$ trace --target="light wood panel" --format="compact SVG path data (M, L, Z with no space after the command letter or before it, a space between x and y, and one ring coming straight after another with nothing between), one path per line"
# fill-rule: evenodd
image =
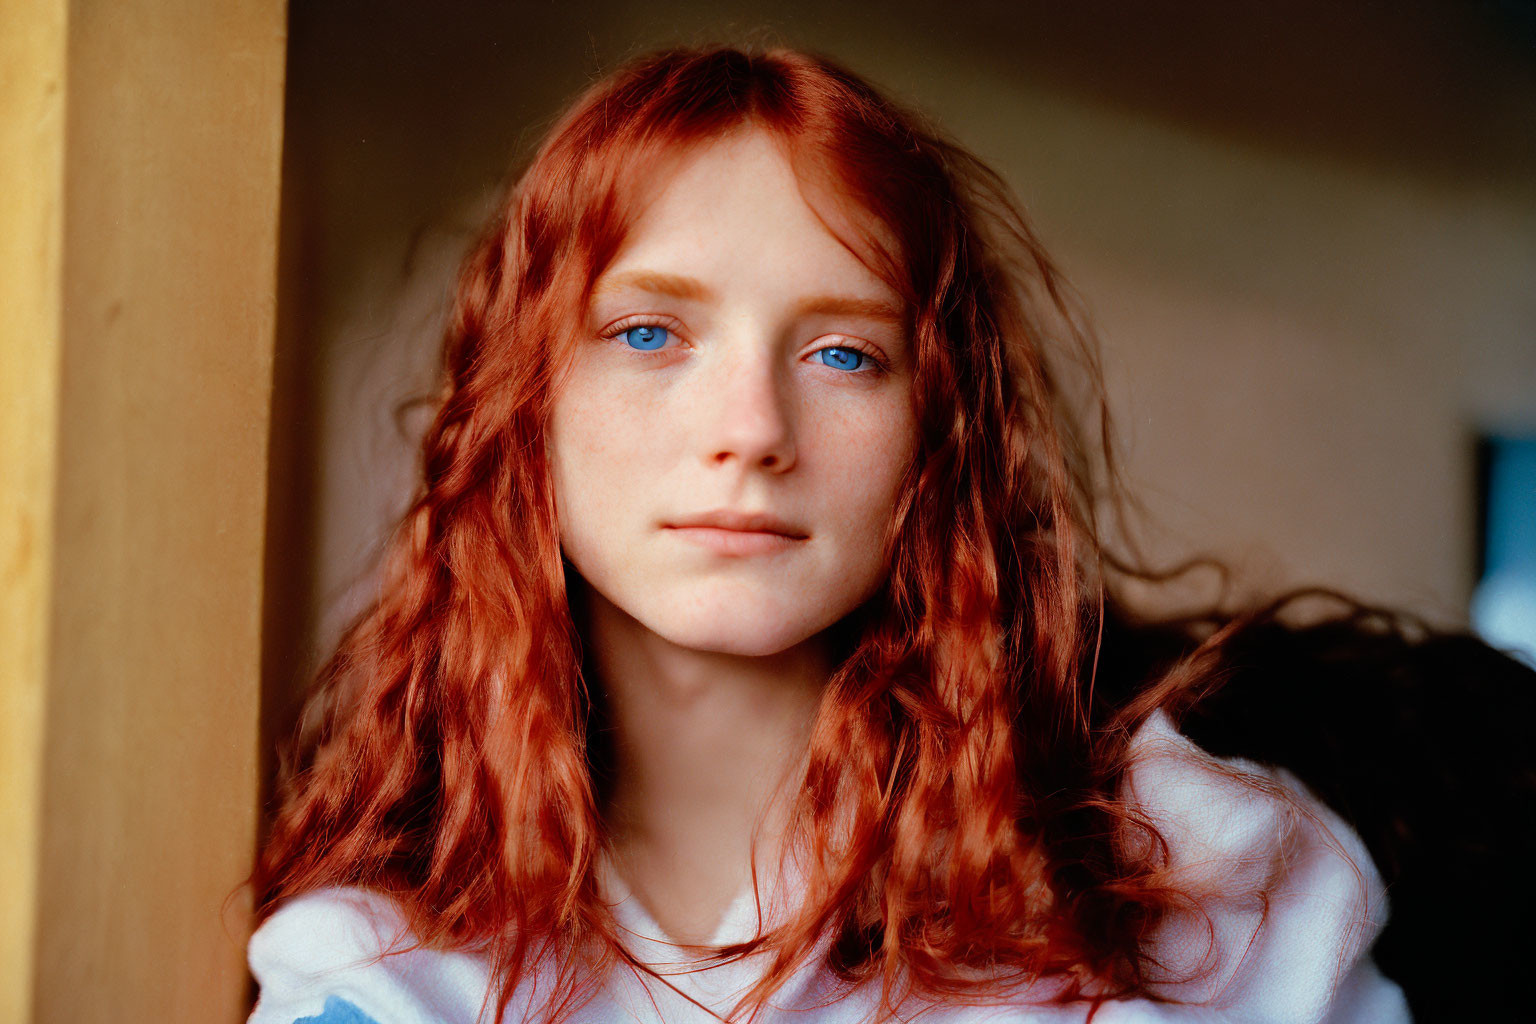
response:
M61 0L5 0L0 10L0 152L0 428L0 812L5 816L0 831L0 1021L24 1021L31 1008L44 705L48 638L56 416L61 335L61 226L64 144L65 3Z
M23 826L5 838L1 1003L8 1021L236 1021L244 1010L246 900L227 901L248 869L256 818L261 596L286 24L282 0L117 0L17 7L38 28L22 40L6 10L5 45L30 63L4 62L8 133L13 99L28 125L51 115L53 135L31 135L28 163L4 166L29 195L1 186L5 228L4 287L27 289L29 323L5 322L5 612L20 606L21 656L6 653L4 796L21 801Z

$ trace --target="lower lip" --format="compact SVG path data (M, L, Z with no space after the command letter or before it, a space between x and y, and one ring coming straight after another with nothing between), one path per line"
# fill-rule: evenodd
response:
M785 550L805 540L775 533L759 531L746 531L707 527L670 527L670 531L681 539L722 555L745 555L768 554Z

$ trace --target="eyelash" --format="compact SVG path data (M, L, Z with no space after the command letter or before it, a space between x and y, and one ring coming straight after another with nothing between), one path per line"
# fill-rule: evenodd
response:
M610 341L615 341L627 331L637 327L660 327L673 334L681 335L677 321L665 317L637 316L619 321L604 332L602 337ZM848 376L885 374L890 372L890 366L875 351L850 341L846 344L824 346L816 351L833 348L856 352L862 355L873 368L866 370L842 371ZM654 350L629 349L631 355L651 359L667 355L669 350L665 347Z

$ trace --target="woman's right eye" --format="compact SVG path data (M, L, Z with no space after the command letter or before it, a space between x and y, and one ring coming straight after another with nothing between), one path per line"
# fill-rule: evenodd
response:
M646 351L654 351L664 347L670 332L665 327L647 324L629 327L618 332L616 336L637 350Z

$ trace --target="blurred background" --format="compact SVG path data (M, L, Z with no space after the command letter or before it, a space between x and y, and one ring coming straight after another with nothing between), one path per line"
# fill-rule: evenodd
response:
M921 110L1003 173L1096 318L1128 482L1147 508L1139 539L1156 560L1214 553L1234 566L1241 595L1320 582L1454 626L1474 623L1499 646L1536 648L1536 5L1530 0L1276 0L745 2L295 0L0 1L0 468L0 800L0 1021L242 1020L250 994L242 957L250 907L236 887L249 866L274 760L311 671L368 593L373 557L414 489L415 450L456 264L506 179L569 99L622 58L670 43L778 43L826 52Z

